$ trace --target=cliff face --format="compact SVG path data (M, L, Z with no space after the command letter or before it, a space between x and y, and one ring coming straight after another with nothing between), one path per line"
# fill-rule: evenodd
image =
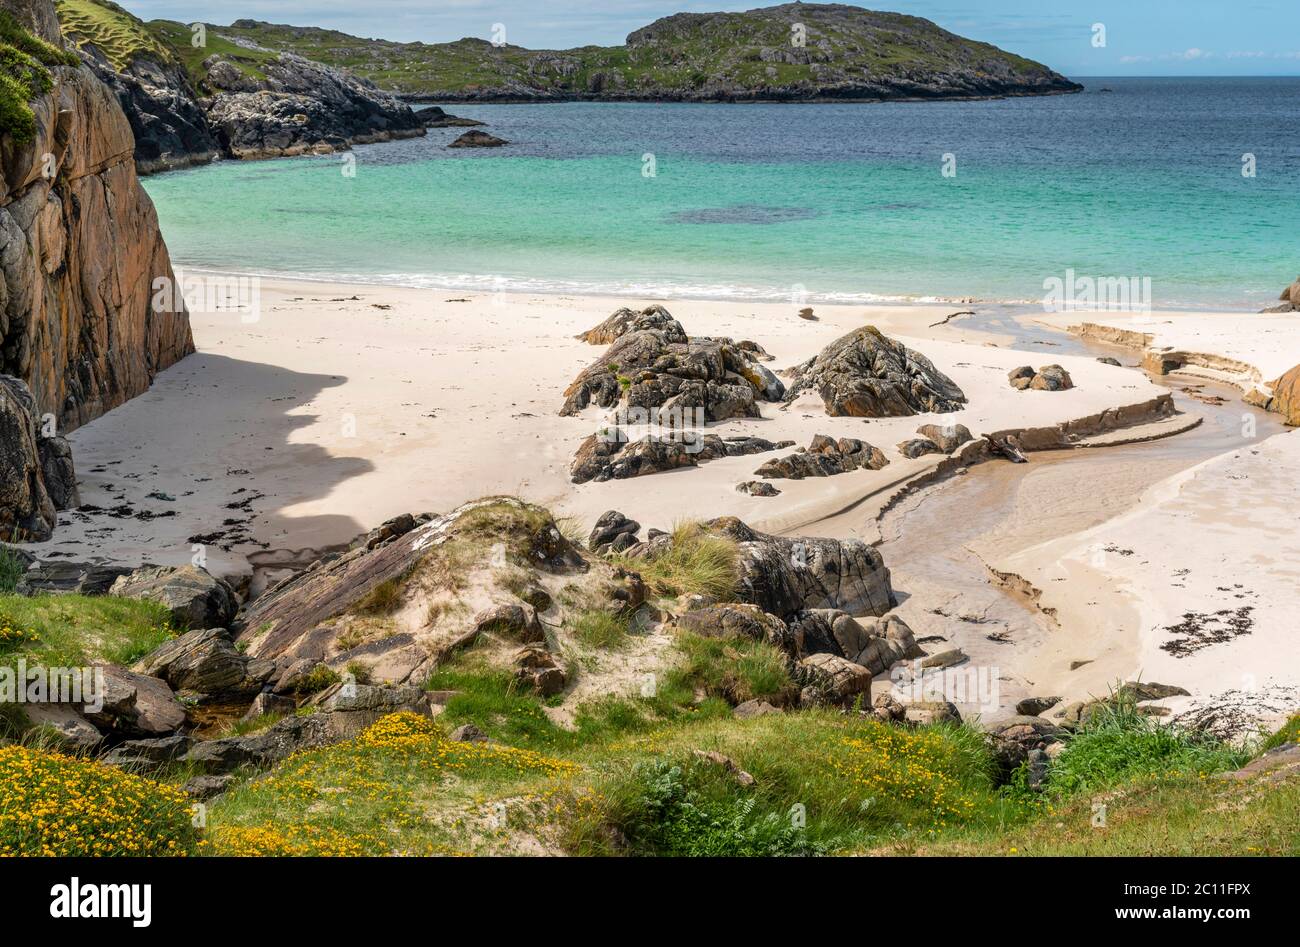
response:
M152 203L136 179L132 130L113 95L88 68L57 64L41 66L41 79L26 105L35 121L25 134L0 127L0 375L12 376L30 388L32 421L46 439L55 432L39 417L52 414L59 431L69 431L148 389L157 373L194 350L187 312L155 312L151 306L153 280L174 277ZM30 33L17 39L28 44L32 35L57 46L61 43L52 0L0 0L0 7ZM16 468L30 469L26 438L0 448L14 452ZM0 501L0 529L15 524L15 514ZM39 524L22 530L35 537L42 532ZM49 509L37 499L38 514ZM9 398L11 408L25 399ZM20 418L12 427L26 429Z
M266 78L249 78L230 60L212 61L204 83L216 90L208 116L225 153L234 158L259 158L301 154L309 152L326 153L359 144L426 135L424 124L406 104L345 72L285 52L261 65Z
M424 124L406 104L347 72L299 56L265 48L243 38L233 41L214 26L198 35L187 25L170 21L144 22L110 0L58 0L57 10L65 37L75 45L81 57L115 93L135 134L137 171L147 173L207 162L216 157L259 158L330 152L358 144L425 135Z
M118 68L94 45L85 45L78 50L83 60L114 93L130 125L136 144L137 172L147 174L208 163L220 156L220 146L208 122L206 113L196 100L181 66L160 57L141 56Z

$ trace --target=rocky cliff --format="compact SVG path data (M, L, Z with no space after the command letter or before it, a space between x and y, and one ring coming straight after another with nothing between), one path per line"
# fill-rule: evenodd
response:
M189 26L169 21L144 22L110 0L59 0L57 7L63 30L85 61L115 93L135 133L138 171L145 173L207 162L215 157L256 158L328 152L359 144L425 134L424 124L407 105L347 72L286 52L264 48L239 36L231 40L216 27L193 31Z
M21 390L10 384L5 411L14 413L13 430L26 431L29 422L46 438L75 428L148 389L157 373L194 350L186 312L156 312L151 305L153 281L174 276L152 203L139 184L134 166L132 130L111 91L87 67L75 67L63 50L52 0L0 0L0 22L9 24L2 38L5 68L17 62L28 81L18 98L28 124L0 126L0 375L10 376L30 390L29 417L25 422ZM40 469L41 458L32 458L24 436L0 448L15 455L14 469ZM22 532L39 537L51 523L38 489L32 488L37 516ZM0 501L0 530L15 526L15 514Z

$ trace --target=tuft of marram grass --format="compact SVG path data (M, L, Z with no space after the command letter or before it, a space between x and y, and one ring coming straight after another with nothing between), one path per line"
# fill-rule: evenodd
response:
M628 569L639 573L650 588L658 595L673 596L692 594L724 599L735 593L740 579L739 550L734 540L708 532L700 523L687 522L674 525L671 547L651 559L629 559L618 556L618 561Z

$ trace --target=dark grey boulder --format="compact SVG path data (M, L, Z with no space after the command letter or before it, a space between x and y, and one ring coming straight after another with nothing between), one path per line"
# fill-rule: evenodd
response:
M923 355L886 336L873 326L865 326L833 342L814 358L792 370L793 381L784 397L791 402L806 390L820 394L828 415L872 418L915 415L920 413L957 411L967 400L960 388Z

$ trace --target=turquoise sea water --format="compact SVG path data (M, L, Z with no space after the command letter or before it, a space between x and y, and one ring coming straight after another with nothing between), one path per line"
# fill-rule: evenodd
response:
M986 102L825 105L637 105L457 106L450 111L483 120L511 146L492 150L446 150L458 129L433 130L423 139L357 148L353 167L340 156L218 165L146 179L174 258L183 265L433 286L784 299L803 291L811 301L927 297L1038 300L1046 278L1066 276L1150 277L1155 306L1204 305L1261 308L1300 272L1300 79L1084 80L1089 91L1071 96ZM1254 155L1256 177L1242 176L1243 155ZM945 154L955 159L956 176L942 174Z

